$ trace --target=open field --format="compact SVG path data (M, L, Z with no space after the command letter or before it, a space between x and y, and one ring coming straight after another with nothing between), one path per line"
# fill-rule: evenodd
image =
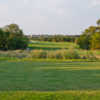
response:
M99 59L96 63L96 61L90 62L90 60L88 59L42 59L27 57L30 53L30 51L26 51L20 50L22 51L8 51L6 52L0 51L0 96L0 100L100 100L100 64ZM41 49L42 50L55 51L61 49L68 49L73 48L77 49L77 50L80 55L86 55L87 57L87 53L91 51L89 51L78 49L77 45L73 43L67 43L61 42L63 43L47 42L35 42L30 44L29 43L29 48L37 50ZM93 52L96 56L100 56L100 51L92 51Z
M79 48L78 45L77 45L74 43L68 42L70 43L66 42L46 42L40 41L42 42L36 41L34 41L30 43L29 46L30 49L36 49L49 50L55 50L64 49L68 49L73 47L74 48Z
M43 61L38 61L32 62L26 61L1 61L0 64L0 100L100 100L100 62L68 62L64 61L58 62L60 61L52 62L54 61L49 62Z
M16 90L21 90L43 91L58 91L75 90L100 90L100 62L64 62L58 63L60 62L13 62L3 61L1 62L0 63L0 90L3 91L10 90L8 91Z

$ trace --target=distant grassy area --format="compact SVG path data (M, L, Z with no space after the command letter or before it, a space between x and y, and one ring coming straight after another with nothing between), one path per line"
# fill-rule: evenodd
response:
M78 48L78 45L74 43L68 42L46 42L40 41L42 42L36 41L31 41L30 45L29 43L29 48L32 49L36 49L49 50L53 50L66 49L73 47L74 48Z
M53 42L39 41L31 41L29 45L29 48L32 50L47 50L45 51L49 50L53 51L57 50L68 49L77 49L78 53L81 55L86 55L90 52L91 52L98 58L100 58L100 50L84 50L80 49L78 45L76 43L68 42Z
M0 89L1 91L5 91L9 90L10 91L22 90L31 91L29 90L36 91L58 91L75 90L100 90L100 62L63 62L38 62L28 62L22 61L24 62L19 62L13 61L15 62L7 61L1 61L0 64Z

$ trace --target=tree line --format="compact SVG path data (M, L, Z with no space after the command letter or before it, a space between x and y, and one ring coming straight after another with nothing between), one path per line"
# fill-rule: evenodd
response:
M55 42L76 42L74 41L78 38L76 37L80 37L78 35L74 36L73 34L73 36L61 35L35 35L33 36L29 39L36 41L42 41Z
M73 42L77 43L80 47L80 48L85 49L100 49L100 19L98 20L97 21L97 25L95 26L91 26L84 30L85 31L81 34L83 35L77 36L73 36L57 35L41 35L37 37L34 37L34 36L30 38L29 38L26 36L25 36L23 32L17 24L12 24L4 26L6 27L0 28L0 50L10 50L25 49L27 48L29 41L29 40L42 41L57 42Z

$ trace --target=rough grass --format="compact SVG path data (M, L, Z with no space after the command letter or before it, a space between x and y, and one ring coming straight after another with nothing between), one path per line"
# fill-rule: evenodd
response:
M15 92L0 92L0 100L100 100L100 91L80 91L82 92L78 91L70 91L62 92L64 91L60 92L33 92L29 91L31 92L26 91L28 92L22 91L20 91Z

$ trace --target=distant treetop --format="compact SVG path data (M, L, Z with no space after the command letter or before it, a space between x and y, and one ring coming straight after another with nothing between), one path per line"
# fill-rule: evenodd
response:
M98 20L97 21L97 25L100 26L100 19Z

